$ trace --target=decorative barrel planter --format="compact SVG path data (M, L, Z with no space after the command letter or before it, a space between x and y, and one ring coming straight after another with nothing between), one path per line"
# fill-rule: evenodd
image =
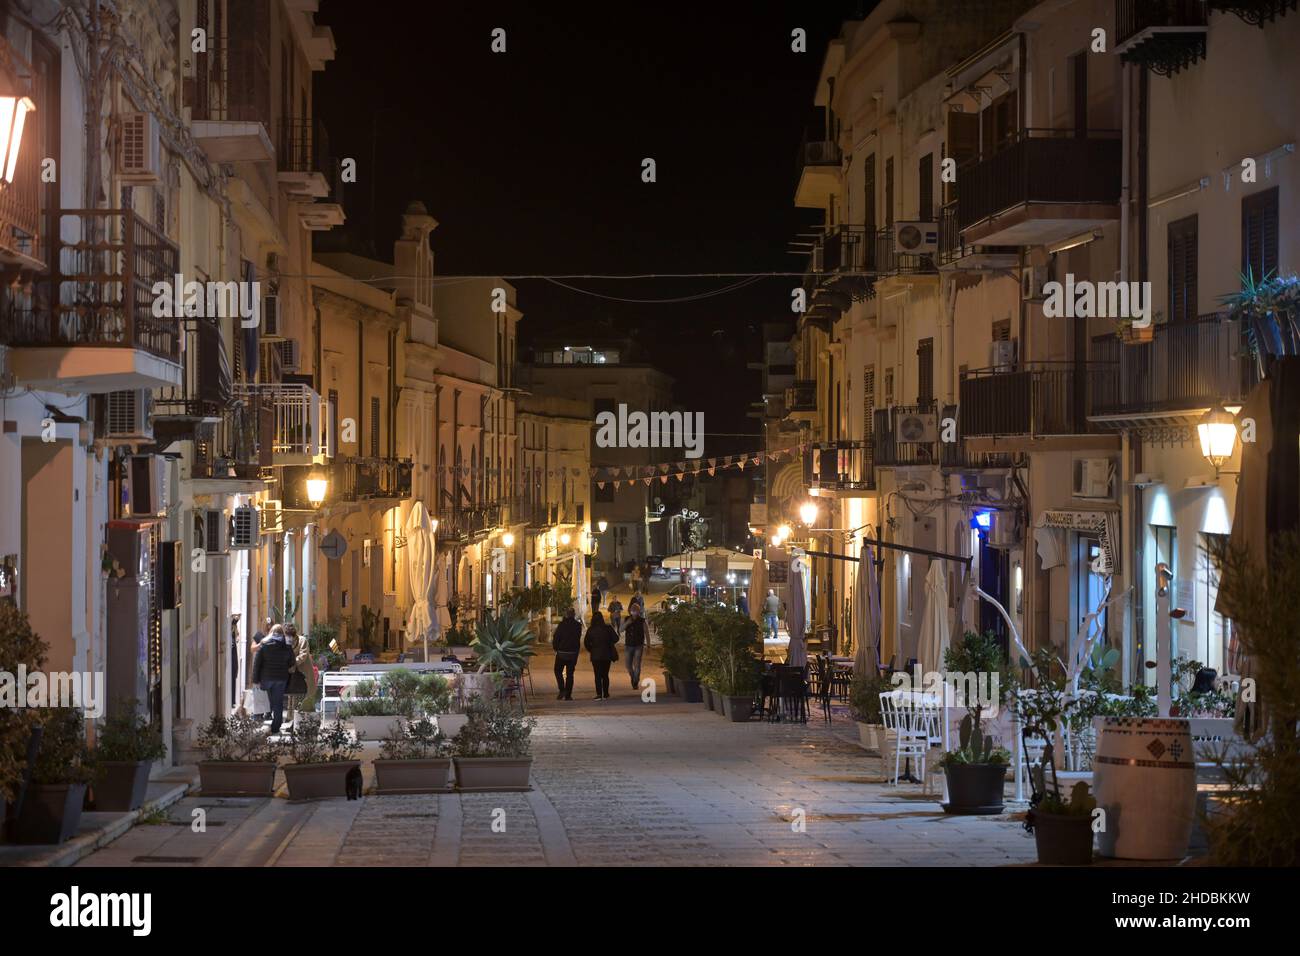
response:
M14 842L22 844L61 844L75 835L79 824L87 788L87 784L55 784L51 785L29 784L14 829Z
M944 768L948 786L949 802L942 805L946 813L969 815L997 814L1002 812L1005 775L1008 768L1003 764L960 764Z
M433 793L448 790L451 767L451 758L428 758L399 760L379 759L374 761L376 776L377 791L382 794L395 793Z
M1195 766L1189 719L1175 718L1096 717L1093 722L1099 737L1093 763L1096 801L1105 812L1105 829L1097 836L1100 855L1122 859L1155 860L1181 859L1187 851L1195 816L1196 793Z
M450 738L455 737L464 727L468 721L468 716L462 713L436 714L435 719L440 735Z
M404 734L408 722L407 718L399 716L355 716L348 719L359 741L364 740L372 741L385 739L392 733Z
M246 796L261 797L271 797L274 792L274 781L277 765L275 761L201 761L198 765L200 776L200 789L203 796L240 797Z
M494 790L513 791L530 789L529 778L533 757L512 758L473 757L469 758L455 757L454 762L457 787L463 790L487 791Z
M682 679L680 686L684 701L688 703L698 703L702 701L702 688L699 680L689 679Z
M96 811L130 811L140 808L146 796L152 761L105 761L100 764L102 775L94 787Z
M349 772L360 767L360 761L353 760L319 763L306 763L286 764L284 768L289 798L293 800L335 797L343 797L347 796L346 783Z
M723 706L723 715L732 722L746 722L752 717L754 701L752 696L746 695L733 696L725 695L721 697Z
M1092 816L1048 814L1035 809L1031 811L1039 863L1051 865L1076 866L1089 865L1092 861Z

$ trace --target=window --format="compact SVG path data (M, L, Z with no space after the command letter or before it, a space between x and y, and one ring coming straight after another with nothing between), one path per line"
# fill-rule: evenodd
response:
M866 436L871 436L874 431L875 370L873 365L864 366L863 379L863 409L864 431Z
M327 424L327 434L330 452L335 455L339 455L338 438L338 418L339 398L338 389L328 389Z
M1167 228L1168 294L1169 322L1193 321L1197 318L1198 218L1194 215L1169 224Z
M917 354L918 367L917 392L917 405L924 405L933 401L934 395L933 389L934 383L934 349L933 338L924 338L918 343Z
M1276 272L1278 267L1278 188L1275 187L1244 198L1242 202L1242 275L1249 275L1256 281Z
M887 227L892 226L894 221L894 161L892 156L886 159L885 168L884 200L885 208L885 223Z
M1015 91L1010 91L997 99L980 114L982 145L982 152L985 157L991 156L1014 141L1018 127L1017 104L1017 95Z
M957 168L961 167L967 162L978 158L980 150L980 119L978 113L948 112L947 123L947 155L955 161ZM957 197L957 182L945 183L945 200L952 203Z
M1101 556L1102 550L1099 537L1080 533L1077 537L1076 570L1076 628L1082 625L1084 618L1095 611L1101 604L1106 592L1106 581L1104 576L1093 572L1092 565ZM1101 635L1098 644L1106 645L1107 623L1107 613L1103 610L1097 621L1093 625L1090 631L1099 631Z
M1219 573L1213 559L1214 551L1227 545L1227 535L1203 533L1198 556L1198 581L1203 597L1200 616L1205 623L1205 640L1203 653L1199 646L1196 653L1204 666L1215 669L1222 675L1228 671L1230 660L1230 650L1231 620L1216 611L1219 583Z
M918 221L929 221L934 215L933 189L934 163L933 153L927 153L918 161L918 184L919 188Z
M864 165L864 216L863 221L868 230L874 230L877 222L876 187L876 157L874 153L867 156Z
M884 400L883 404L886 408L891 407L895 404L894 397L894 369L891 367L885 370L884 377Z
M371 396L370 405L370 432L369 436L370 446L370 456L377 458L380 454L380 398Z

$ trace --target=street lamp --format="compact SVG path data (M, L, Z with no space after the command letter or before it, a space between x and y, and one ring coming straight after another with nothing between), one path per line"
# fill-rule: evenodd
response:
M602 534L605 533L608 527L608 520L602 519L597 522L598 531Z
M559 543L564 546L568 546L571 542L571 537L569 533L565 532L559 536Z
M25 96L0 96L0 147L3 151L0 155L0 177L5 185L12 184L15 173L27 114L35 110L32 100Z
M802 523L810 527L816 523L819 510L817 504L812 501L807 501L800 506L799 512Z
M777 529L777 537L782 540L789 538L792 532L792 530L789 525L783 524Z
M502 545L506 548L513 547L515 540L514 535L509 532L505 532L502 536Z
M321 473L313 470L306 479L306 491L308 499L313 508L320 508L326 497L328 488L328 479Z
M1233 415L1221 406L1216 406L1208 411L1198 424L1197 428L1203 457L1218 471L1232 456L1236 446L1237 431Z

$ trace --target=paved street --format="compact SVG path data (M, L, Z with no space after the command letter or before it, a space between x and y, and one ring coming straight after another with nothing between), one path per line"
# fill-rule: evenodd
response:
M853 725L841 717L831 729L818 718L805 726L752 722L739 725L668 695L644 704L617 665L611 701L593 702L592 674L584 658L574 703L555 702L547 657L536 660L534 790L528 793L366 797L355 802L185 798L170 808L165 823L141 825L78 864L84 866L509 865L996 865L1033 860L1033 840L1010 818L949 817L915 785L884 787L879 761L852 742ZM196 808L206 809L207 832L193 833L189 823ZM504 832L493 832L498 813L504 810Z

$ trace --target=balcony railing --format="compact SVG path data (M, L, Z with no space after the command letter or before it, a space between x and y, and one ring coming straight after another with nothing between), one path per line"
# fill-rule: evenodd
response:
M236 396L246 400L259 399L272 410L274 424L271 439L271 451L277 464L298 464L309 463L317 457L331 455L326 427L328 404L311 388L302 384L275 384L242 384L236 387Z
M153 412L155 418L204 419L219 417L232 399L231 369L218 321L204 318L180 319L183 328L184 346L182 353L182 385L161 388L154 397Z
M1113 334L1092 341L1091 359L1110 363L1113 373L1100 381L1094 395L1092 415L1122 415L1186 410L1240 402L1259 380L1257 366L1250 356L1240 323L1213 312L1190 322L1177 322L1156 326L1151 341L1139 344L1126 344Z
M1016 255L1018 251L1017 247L1001 246L982 246L968 245L963 242L958 219L958 201L954 198L940 210L939 248L938 259L941 264L949 264L965 257L979 253L1001 255Z
M333 477L338 485L330 491L331 500L352 501L379 499L403 499L411 497L413 465L409 459L378 458L348 456L335 459L333 467Z
M1086 203L1115 204L1120 200L1121 141L1116 131L1088 131L1086 136L1077 136L1070 130L1025 129L1021 131L1013 142L989 155L967 161L958 172L957 228L961 230L1023 204L1035 203L1078 204Z
M485 506L456 509L448 507L441 509L437 515L439 522L436 536L441 540L463 540L487 533L501 525L502 513L500 503Z
M1139 63L1162 75L1170 75L1191 64L1205 55L1208 11L1205 0L1116 0L1116 48L1124 61Z
M261 476L261 469L273 464L270 449L270 440L274 425L273 409L262 402L261 396L255 395L248 399L239 400L223 410L219 422L199 425L190 470L191 479L255 479Z
M194 101L192 105L192 118L197 121L257 122L270 129L271 119L271 79L269 54L264 37L252 30L233 33L229 36L209 36L206 52L194 54L195 68Z
M977 369L964 373L960 383L961 431L963 437L1083 435L1096 430L1087 420L1091 401L1099 385L1105 382L1114 369L1110 364L1078 367L1070 363L1035 363L1017 370Z
M842 161L842 154L840 148L836 142L828 140L821 140L805 139L800 145L797 158L798 172L808 166L826 166L839 168Z
M873 463L878 466L940 465L939 431L942 417L937 403L931 402L904 406L898 405L875 410L873 426ZM922 431L921 425L931 426Z
M874 255L871 261L872 270L882 276L905 274L932 273L936 270L935 256L929 253L913 254L898 251L893 227L888 225L876 230Z
M41 193L44 188L40 181L41 154L37 140L39 114L28 118L12 181L0 189L0 260L10 259L23 266L38 268L47 265L48 252L42 239ZM8 68L5 72L15 72L27 77L33 76L32 68L0 34L0 62ZM32 92L25 81L20 89L11 89L10 95L21 95ZM35 103L37 110L42 111L50 106L45 103Z
M323 125L314 120L295 117L281 119L276 142L278 170L284 172L307 173L320 173L328 179L332 178L332 166L327 135Z
M179 269L179 250L167 237L127 209L72 209L59 211L60 235L49 274L34 282L31 295L0 326L0 330L8 344L16 346L53 347L91 346L139 349L176 363L180 357L180 324L176 319L155 317L153 285L161 280L171 283Z
M875 489L875 474L873 464L873 445L871 439L814 443L804 459L805 467L805 482L809 489L830 492L868 491Z
M816 382L812 380L796 380L793 386L786 389L785 405L787 412L806 412L815 411L817 406L816 397Z

